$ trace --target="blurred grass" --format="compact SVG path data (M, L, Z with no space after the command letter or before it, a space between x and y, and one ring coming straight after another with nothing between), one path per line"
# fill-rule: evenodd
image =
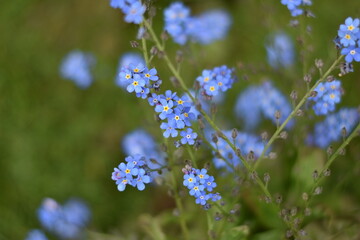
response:
M36 216L36 210L44 197L51 197L61 202L72 196L83 197L89 204L94 215L91 228L107 232L117 229L125 234L137 230L132 223L142 213L157 214L161 209L174 207L171 199L165 198L166 188L150 188L143 192L129 190L119 193L110 178L112 170L123 158L119 144L122 137L129 131L138 127L156 126L151 109L142 102L113 85L119 56L130 49L128 42L136 37L136 26L124 23L120 12L109 7L108 1L64 0L60 1L40 0L14 0L0 2L0 183L0 239L22 239L28 230L39 226ZM233 117L233 106L236 96L247 84L259 82L265 77L270 77L285 94L291 93L292 87L302 87L299 92L304 91L302 83L302 67L300 61L289 74L259 71L266 64L264 43L268 34L280 29L290 33L295 40L299 32L286 26L290 19L288 10L277 1L259 0L219 1L198 1L186 1L195 14L210 8L222 6L231 12L234 22L227 40L217 42L209 46L195 46L184 50L190 59L183 64L182 71L189 87L202 69L224 64L236 66L240 62L247 64L245 69L239 70L240 80L227 96L227 104L219 110L218 122L225 122L227 128L242 127ZM313 33L307 37L314 50L308 57L309 61L322 57L328 65L334 58L336 53L331 42L339 26L347 16L360 17L360 1L316 1L312 8L317 18L306 20L313 26ZM335 164L334 173L325 189L331 190L328 205L343 210L338 201L339 194L352 200L354 209L359 210L360 193L354 182L359 175L359 140L354 143L348 154ZM72 82L61 79L57 71L62 58L73 48L92 52L97 56L96 81L88 90L79 90ZM359 99L356 91L360 88L359 64L355 64L356 73L345 77L343 84L346 93L343 98L342 106L359 106ZM292 177L288 174L290 166L285 165L283 177L272 187L278 191L288 191L293 184L283 181ZM154 1L158 13L155 19L156 30L160 32L162 25L162 11L171 1ZM172 88L168 81L170 74L160 59L154 61L166 86ZM291 146L283 146L280 150L287 156L299 156ZM169 53L175 53L178 47L169 41ZM147 127L153 133L161 140L160 132ZM269 163L269 168L275 170L278 162ZM244 74L249 76L248 83L241 80ZM274 129L269 124L266 129Z

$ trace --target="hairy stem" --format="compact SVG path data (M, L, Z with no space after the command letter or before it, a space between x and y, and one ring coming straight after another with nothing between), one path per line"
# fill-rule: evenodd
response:
M310 95L320 83L325 81L326 79L330 74L338 65L341 60L342 60L343 56L341 55L342 56L338 57L325 73L325 74L321 76L319 80L314 84L312 88L308 91L307 92L294 109L281 125L277 129L265 146L260 156L254 165L254 170L256 170L260 164L261 160L263 160L265 155L269 148L272 144L278 137L281 132L286 126L291 119L293 119L299 110L306 102Z

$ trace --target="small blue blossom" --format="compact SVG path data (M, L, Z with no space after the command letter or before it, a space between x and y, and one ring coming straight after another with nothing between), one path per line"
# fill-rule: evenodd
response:
M146 79L153 81L157 81L159 79L157 75L156 77L157 71L155 68L153 68L149 70L146 69L143 74L143 77Z
M204 192L203 190L198 197L197 197L195 201L197 203L195 204L205 205L210 198L211 196L211 194L206 194L205 190Z
M202 194L201 193L204 189L205 188L204 185L201 185L197 183L195 183L191 190L190 189L189 194L192 196L198 197Z
M155 107L155 111L161 114L159 116L161 120L163 120L167 118L167 115L171 114L173 111L172 106L173 108L173 103L170 99L170 101L166 101L165 99L161 99L160 102L160 104Z
M48 239L44 233L40 230L36 229L32 230L27 234L27 236L25 240L48 240Z
M197 179L194 174L190 173L191 174L185 174L184 177L183 185L187 187L188 189L192 189L197 182Z
M127 87L127 91L131 93L132 92L140 93L145 85L145 81L140 75L136 74L136 76L135 74L131 80L131 82Z
M62 62L60 69L60 73L63 78L71 80L79 87L84 89L89 87L93 81L93 78L91 72L92 67L95 65L95 59L93 55L88 53L81 52L81 51L76 50L71 52L66 56Z
M205 184L206 180L209 178L209 174L208 176L207 171L206 169L197 169L196 172L197 178L199 183L201 184Z
M166 90L165 92L165 96L164 94L163 97L166 101L174 100L177 96L176 92L173 93L171 90Z
M178 136L178 132L173 125L165 122L161 123L161 124L160 128L165 130L163 134L163 135L165 138L169 138L170 136L173 137L173 138Z
M110 5L112 7L121 9L122 11L125 15L125 21L129 23L131 23L140 24L143 20L143 16L146 10L146 7L138 0L111 0Z
M125 89L129 83L129 79L124 78L126 73L131 73L130 79L132 77L132 73L130 69L129 68L130 65L136 63L140 63L144 65L145 63L144 59L143 59L142 55L141 55L137 53L129 52L122 55L119 60L118 68L115 80L116 85L120 87ZM128 69L128 72L125 71L125 69Z
M207 190L207 191L211 192L217 185L215 181L214 182L214 178L213 176L209 176L206 180L204 186L205 184L205 186Z
M178 129L183 129L185 126L184 117L180 109L175 109L173 114L168 115L168 119L169 123L170 124L174 127Z
M139 191L141 191L145 189L145 184L147 184L151 182L151 180L150 176L146 175L146 173L144 169L139 169L138 175L136 179L134 179L134 183Z
M341 50L341 54L344 55L345 55L345 61L349 63L351 63L353 61L360 62L360 48L357 48L353 46L349 46L351 47L344 48Z
M136 96L140 98L145 99L147 98L149 93L150 93L150 89L145 87L142 87L142 88L141 92L137 93L136 92Z
M181 142L182 144L186 144L193 145L195 142L196 137L197 139L197 133L193 132L194 131L190 128L187 128L186 131L182 131L180 134L182 137Z
M148 99L148 103L152 106L154 106L158 104L161 98L161 96L156 94L157 93L152 93L150 97Z

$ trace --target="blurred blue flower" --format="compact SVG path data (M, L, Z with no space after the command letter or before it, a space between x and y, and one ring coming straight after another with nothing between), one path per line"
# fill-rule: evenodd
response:
M270 81L265 81L262 85L258 86L251 86L239 95L235 108L236 116L240 118L244 121L246 129L251 129L255 128L260 121L261 117L259 116L263 116L268 119L269 119L276 124L277 122L275 115L277 111L280 113L279 123L282 124L292 111L292 107L286 97L278 90L274 87ZM286 126L286 128L292 128L293 122L291 119Z
M139 155L146 156L147 163L146 161L147 166L151 169L155 169L160 167L165 164L165 158L164 153L160 151L154 139L149 133L142 129L138 129L131 132L124 137L122 141L122 146L125 154L132 156ZM152 172L152 177L156 177L156 172ZM156 162L148 160L150 159L155 159Z
M187 128L186 130L181 132L180 135L182 136L181 141L182 144L187 144L192 145L194 144L197 137L197 133L192 130L191 128Z
M350 17L349 17L345 20L345 24L341 24L338 31L338 35L335 40L335 43L337 47L341 49L341 54L345 56L345 61L348 63L354 62L352 61L360 62L360 33L359 28L360 20L357 18L354 19Z
M39 220L45 229L59 237L65 239L70 239L79 238L82 234L84 229L88 223L90 219L90 212L86 204L81 201L76 199L72 199L67 202L62 206L58 204L54 199L46 198L38 210L38 216Z
M226 11L222 10L212 10L204 13L198 16L190 16L190 9L180 2L173 3L164 11L165 25L164 29L167 31L176 43L183 45L190 39L195 42L202 44L209 44L215 41L215 40L219 40L225 37L231 24L231 19L229 15Z
M129 23L131 23L140 24L143 20L143 15L146 11L146 7L138 0L111 0L110 2L110 6L114 8L118 8L122 10L122 11L125 15L125 21Z
M44 233L40 230L36 229L32 230L27 234L27 236L25 240L48 240L48 239Z
M264 148L264 144L260 138L260 137L251 134L239 132L234 142L236 147L239 148L243 156L249 155L250 151L254 152L255 159L260 156ZM208 140L219 152L223 158L224 158L234 167L238 166L241 162L239 157L235 153L225 140L221 138L219 138L216 144L210 140L211 136L208 131L207 136ZM224 167L230 170L232 169L223 159L219 157L213 152L214 156L213 161L216 168L222 168ZM231 139L231 131L224 131L225 136Z
M270 66L276 69L280 68L281 67L288 67L293 65L294 63L295 56L293 43L289 36L282 32L281 32L272 36L269 42L266 46L267 55L267 59Z
M92 54L86 53L76 50L71 52L64 58L60 67L60 73L63 78L71 80L80 88L86 88L90 86L93 80L91 72L91 68L95 65L95 59Z
M342 137L342 129L345 128L348 135L359 121L359 111L355 108L342 108L339 112L328 115L324 121L320 122L315 125L313 134L309 135L307 139L307 143L313 145L317 146L321 148L325 148L329 146L332 142L339 141Z

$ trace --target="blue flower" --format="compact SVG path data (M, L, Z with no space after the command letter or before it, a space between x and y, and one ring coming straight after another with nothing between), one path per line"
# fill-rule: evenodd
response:
M203 193L202 191L198 197L197 195L196 201L195 199L196 204L205 205L210 198L211 194L206 194L206 193L204 190Z
M146 173L144 169L139 169L138 175L136 179L134 179L134 185L136 185L137 189L141 191L145 189L145 182L146 184L151 182L151 180L150 176L146 175Z
M359 25L360 21L357 18L353 20L351 17L349 17L345 20L345 24L340 25L340 31L347 32L357 33L359 30Z
M163 120L168 117L166 116L170 114L173 112L172 106L173 108L173 103L170 99L170 101L167 101L163 99L160 100L160 105L158 105L155 107L155 111L161 114L158 116Z
M148 103L152 106L157 105L159 102L161 98L161 96L156 94L157 93L152 93L150 97L148 99Z
M131 80L133 81L127 86L127 91L131 93L131 92L135 91L137 93L141 93L145 85L145 81L139 74L135 74Z
M174 127L178 129L183 129L185 126L184 117L180 109L175 109L173 114L169 114L168 117L169 124Z
M321 148L325 148L329 146L332 142L339 141L342 137L342 128L346 128L348 135L359 121L359 114L356 108L342 108L339 112L328 115L325 120L316 124L314 128L314 133L308 136L307 143L313 145L317 146Z
M122 9L126 4L126 2L125 4L126 0L111 0L110 2L110 6L114 8L118 8Z
M166 129L164 133L163 132L163 136L166 138L169 138L170 136L173 137L173 138L178 136L178 132L173 125L165 122L162 122L160 128L162 129Z
M206 180L204 186L205 184L205 186L207 190L207 191L211 192L217 185L215 181L214 182L214 178L213 176L209 176Z
M341 51L341 54L344 55L345 55L345 61L349 63L350 63L355 60L356 62L360 62L360 48L356 48L353 46L351 46L347 48L343 48Z
M194 131L190 128L187 128L186 131L182 131L180 134L183 138L182 137L181 142L182 144L186 144L193 145L195 142L196 137L197 139L197 133L193 132Z
M200 196L202 191L203 191L205 187L202 185L200 185L196 183L194 185L189 192L190 195L193 196L198 197Z
M183 107L181 108L191 107L191 102L187 96L185 95L181 97L176 96L173 98L174 102L177 107Z
M126 22L131 23L140 24L143 20L143 14L145 13L146 9L147 8L143 5L142 5L140 1L136 1L130 5L124 6L123 9L124 14L126 14L125 19Z
M303 0L281 0L281 2L284 6L285 4L289 10L292 10L296 8L301 5L302 1Z
M200 184L204 184L205 182L209 177L208 173L207 175L207 170L203 168L204 169L199 170L201 169L197 169L197 171L196 169L197 179Z
M159 79L157 75L156 77L157 71L155 68L153 68L149 70L146 69L143 74L143 77L146 79L153 81L157 81Z
M338 31L338 35L340 38L340 43L345 47L351 46L355 46L357 38L356 35L351 32L344 32L340 30Z
M91 69L95 63L95 59L93 55L88 53L81 52L81 51L76 50L69 53L64 59L60 67L60 73L63 78L71 80L79 87L84 89L89 87L93 81L93 78L91 73Z
M48 239L44 233L40 230L36 229L32 230L27 234L27 236L25 240L48 240Z
M142 87L142 88L141 92L137 93L136 92L136 96L140 98L141 97L142 99L146 99L147 98L149 93L150 93L150 89L145 87Z
M273 69L277 69L281 67L288 67L292 65L293 65L295 58L294 47L293 43L289 37L289 36L284 33L280 32L271 37L269 44L266 45L267 57L268 62Z
M197 182L197 179L194 174L185 174L184 177L183 185L187 187L188 189L192 189Z
M174 92L173 94L171 90L166 90L165 93L165 95L162 95L165 100L167 101L174 100L177 96L176 92Z
M43 203L38 210L38 216L39 220L43 226L45 228L62 239L72 239L80 237L90 218L90 212L87 206L81 201L74 199L70 200L62 206L58 204L55 200L48 198L43 201Z
M192 120L193 122L196 118L194 113L190 112L191 111L191 107L185 107L187 108L182 108L182 118L186 126L190 127L192 125L191 122Z
M140 166L140 167L145 165L146 164L145 161L145 157L139 154L135 154L134 156L129 156L125 158L125 161L129 163L132 163L134 167L136 166Z

